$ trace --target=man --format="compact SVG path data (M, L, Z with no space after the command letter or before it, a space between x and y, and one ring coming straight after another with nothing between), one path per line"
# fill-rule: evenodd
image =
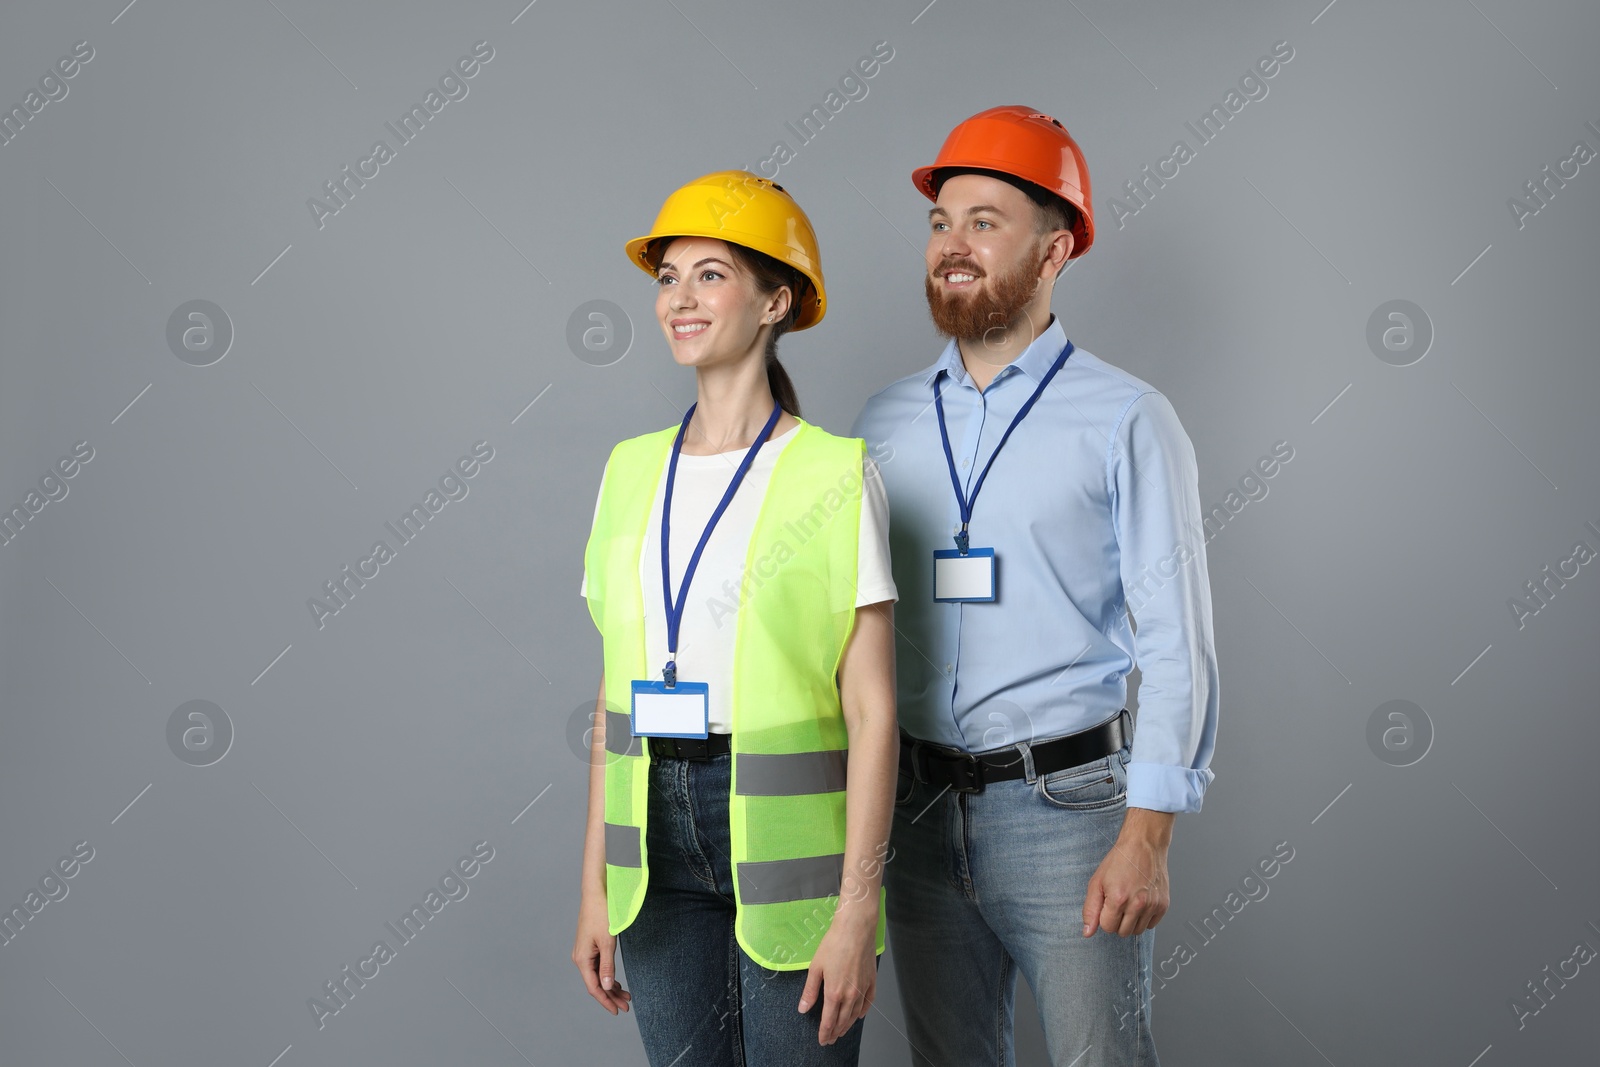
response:
M1019 969L1035 993L1052 1063L1075 1066L1157 1064L1150 1026L1153 929L1170 905L1166 857L1176 812L1199 810L1210 772L1218 712L1218 685L1194 452L1169 401L1149 384L1071 345L1049 305L1058 276L1094 239L1090 187L1082 152L1059 121L1015 105L984 111L954 128L933 165L916 170L912 181L931 200L924 284L934 325L951 340L935 363L871 396L851 433L894 449L882 471L890 503L893 574L900 591L897 650L901 767L887 876L888 935L918 1067L1013 1064L1013 998ZM1125 710L1127 672L1141 669L1137 735Z

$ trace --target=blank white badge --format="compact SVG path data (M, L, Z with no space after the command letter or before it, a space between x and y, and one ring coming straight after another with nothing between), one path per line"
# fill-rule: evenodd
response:
M704 738L708 736L709 697L707 683L681 681L669 689L661 681L641 681L633 682L632 705L632 732L636 736Z
M934 597L935 601L991 601L995 599L995 556L992 548L972 548L965 557L955 550L940 550L935 552Z

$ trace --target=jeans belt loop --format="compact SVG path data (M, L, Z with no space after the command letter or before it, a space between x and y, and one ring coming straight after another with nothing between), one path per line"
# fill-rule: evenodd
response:
M926 784L928 780L924 764L921 761L922 753L922 742L918 739L912 738L909 757L914 781Z

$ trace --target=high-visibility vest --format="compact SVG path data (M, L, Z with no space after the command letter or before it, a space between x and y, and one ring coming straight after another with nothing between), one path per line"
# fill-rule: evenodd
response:
M735 937L749 957L772 971L807 968L839 902L846 836L846 760L848 739L836 672L854 622L864 440L836 436L803 421L778 456L750 539L734 629L731 707L732 780L729 801L731 857L736 903ZM605 870L610 934L617 935L633 922L645 898L649 871L646 849L650 754L646 744L630 732L631 681L658 678L668 650L645 647L641 549L658 544L659 529L646 529L677 426L620 442L612 452L585 557L588 608L603 638L605 693ZM884 891L879 887L876 952L885 949ZM859 894L860 873L844 891ZM691 590L690 599L703 603L707 592ZM648 595L663 595L654 582Z

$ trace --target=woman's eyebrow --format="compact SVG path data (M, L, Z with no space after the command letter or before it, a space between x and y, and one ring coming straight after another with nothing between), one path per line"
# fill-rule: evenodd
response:
M715 257L706 257L696 262L693 266L697 268L708 263L716 263L725 267L730 265L725 262ZM676 269L670 262L664 261L657 266L658 273L663 270Z

